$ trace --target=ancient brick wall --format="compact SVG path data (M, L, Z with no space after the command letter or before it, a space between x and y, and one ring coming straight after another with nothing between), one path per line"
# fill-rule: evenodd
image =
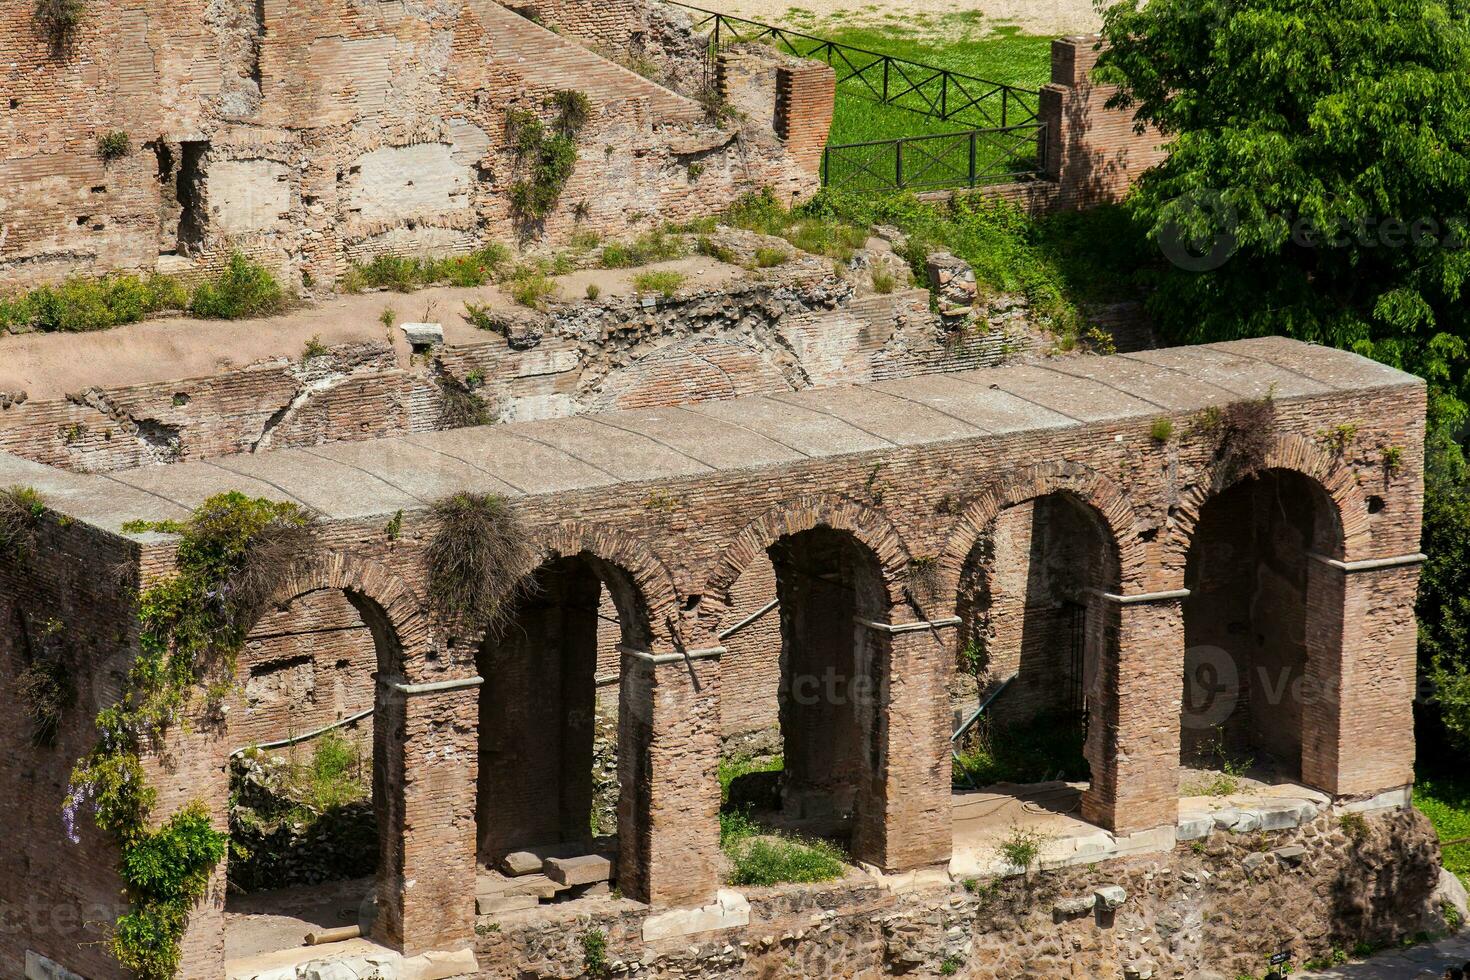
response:
M0 264L17 287L78 272L132 269L195 274L237 248L258 256L295 278L330 284L348 262L383 253L460 252L492 240L512 241L525 231L510 210L509 189L522 175L505 132L506 112L517 107L548 113L541 103L560 88L585 92L592 115L579 140L579 161L554 213L529 233L560 242L577 229L615 232L712 212L745 191L769 185L787 200L814 192L815 182L772 134L751 130L737 150L736 131L707 124L698 105L488 0L425 8L324 0L307 15L284 1L174 4L150 0L92 6L66 56L54 55L33 27L30 4L14 0L0 7L1 87L11 96L0 146L0 201L7 227ZM104 163L97 137L110 131L128 132L134 152Z
M1093 82L1091 75L1097 63L1099 38L1093 36L1060 38L1052 43L1052 80L1041 90L1040 119L1047 127L1043 174L1059 186L1043 200L1047 208L1076 208L1120 200L1141 173L1168 157L1163 136L1149 126L1137 132L1132 110L1106 108L1106 104L1118 88Z
M807 60L803 63L782 65L777 71L776 102L776 131L801 166L814 173L819 172L833 121L836 86L836 75L832 67Z

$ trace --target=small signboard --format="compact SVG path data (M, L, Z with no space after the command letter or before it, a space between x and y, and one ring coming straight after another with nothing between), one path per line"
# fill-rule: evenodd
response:
M1283 951L1272 955L1269 960L1270 966L1278 966L1288 962L1290 958L1290 951Z

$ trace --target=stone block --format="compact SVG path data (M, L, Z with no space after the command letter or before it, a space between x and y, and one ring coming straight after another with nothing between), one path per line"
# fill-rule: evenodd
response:
M517 877L535 874L541 874L546 857L532 851L517 851L505 855L499 863L498 869L503 874L509 877Z
M399 968L399 980L449 980L453 978L479 975L480 967L472 949L463 949L456 951L432 951L404 960Z
M1295 800L1290 800L1275 804L1268 804L1250 811L1258 814L1260 830L1270 831L1290 829L1301 826L1318 816L1318 808L1310 802Z
M728 890L720 890L716 902L699 908L674 910L649 917L644 923L642 933L644 942L651 942L725 929L747 926L750 920L750 905L741 893Z
M585 856L563 858L553 857L546 860L543 867L544 872L551 881L568 886L582 885L610 881L612 874L612 864L606 857L599 855L583 855Z
M476 896L477 915L490 915L523 910L537 907L539 903L538 897L533 894L523 893L519 894L495 894Z
M1253 873L1265 865L1268 856L1263 852L1254 852L1247 855L1242 859L1241 864L1244 871L1249 874Z
M416 348L440 346L444 345L445 339L442 323L403 323L401 328L409 344Z
M1098 888L1095 894L1096 907L1105 911L1113 911L1121 907L1127 901L1127 892L1122 887L1114 885L1109 885Z
M1190 841L1204 839L1208 837L1215 827L1215 822L1211 814L1184 814L1180 819L1176 832L1176 840L1181 841Z
M1063 899L1054 904L1053 909L1054 917L1058 920L1076 917L1091 912L1096 907L1098 900L1098 894L1088 896Z
M1274 849L1271 853L1276 856L1279 862L1295 866L1302 864L1307 854L1306 848L1299 845L1289 845Z

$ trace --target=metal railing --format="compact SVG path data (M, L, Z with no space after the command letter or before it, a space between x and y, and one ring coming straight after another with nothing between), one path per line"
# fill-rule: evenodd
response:
M1041 122L1007 127L828 146L822 159L822 181L825 186L851 190L879 192L895 190L919 191L970 188L1013 181L1041 174L1045 164L1046 128Z
M1039 92L948 70L790 30L734 17L671 0L669 5L697 13L693 29L708 34L711 62L722 47L735 43L764 42L799 57L823 61L835 69L837 85L842 92L976 129L1002 128L1030 123L1039 117Z

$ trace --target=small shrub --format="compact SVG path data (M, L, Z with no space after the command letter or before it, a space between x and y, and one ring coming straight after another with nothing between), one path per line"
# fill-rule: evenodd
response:
M522 269L510 281L510 292L514 301L520 305L535 309L544 309L548 301L557 295L558 288L555 282L543 272L538 269Z
M692 183L698 180L705 170L705 164L697 162L690 162L686 168L686 175L688 180Z
M112 131L99 136L97 143L97 154L105 162L110 162L128 156L132 150L130 136L125 131Z
M956 975L964 962L963 958L957 955L949 955L941 963L939 969L940 976L951 976Z
M1339 818L1339 826L1343 833L1356 843L1360 843L1368 837L1369 830L1366 820L1361 813L1351 812L1342 814Z
M894 292L897 286L897 280L895 275L887 269L882 267L873 268L871 278L872 286L876 293L887 295Z
M582 934L581 941L584 964L584 974L592 976L603 976L608 972L609 966L607 954L607 935L600 929L589 929Z
M695 98L704 111L706 120L715 125L721 126L743 119L742 115L724 96L717 85L708 82L697 91Z
M441 395L440 424L444 429L457 429L487 425L493 422L492 406L483 397L453 379L445 377L437 380Z
M306 343L303 354L303 360L309 360L313 358L325 356L330 353L329 349L321 340L319 335L313 335Z
M1397 475L1402 471L1404 464L1404 449L1398 445L1382 446L1382 465L1386 476L1391 478Z
M75 689L65 655L65 625L58 620L49 620L38 630L33 631L28 620L22 616L23 639L29 662L16 676L16 691L31 724L31 741L37 748L54 746L63 714L75 699Z
M397 322L397 315L395 310L390 307L385 307L380 313L378 318L381 325L387 330L391 331Z
M666 298L672 297L687 282L687 276L679 272L668 270L657 270L637 274L633 279L633 287L640 292L657 292Z
M738 264L738 257L733 250L726 246L715 243L709 237L701 237L696 244L696 251L700 254L714 259L722 263L730 265Z
M0 326L12 332L29 329L44 332L87 332L139 321L162 310L183 308L188 302L188 295L178 281L169 276L151 275L145 278L120 273L98 278L72 277L57 285L44 286L0 301Z
M501 325L494 315L493 308L488 305L476 304L472 302L465 302L464 317L467 322L479 329L490 332L501 332Z
M44 498L33 487L13 486L0 491L0 558L10 555L24 557L34 545L36 534L46 510Z
M84 0L37 0L33 12L33 18L38 28L47 39L54 53L64 52L70 45L79 26L85 9Z
M429 594L436 607L450 619L490 630L499 629L508 619L514 601L532 587L529 577L536 564L528 533L515 510L503 498L462 492L436 502L431 509L438 526L427 550Z
M996 848L998 856L1008 865L1023 875L1029 877L1032 868L1039 860L1042 848L1051 837L1039 830L1024 828L1018 824L1013 826L1008 835Z
M286 297L275 275L268 269L237 251L232 254L224 270L212 280L202 284L196 289L189 305L189 313L201 318L230 320L271 315L282 311L287 305Z
M389 541L396 541L400 537L402 529L404 514L403 509L398 509L385 527L385 535Z
M938 558L931 556L915 556L910 559L905 570L907 584L910 594L917 598L932 597L938 586L939 580L939 567Z
M1153 422L1150 431L1150 438L1157 443L1168 443L1174 435L1174 424L1170 418L1159 418Z
M1331 452L1338 457L1344 456L1356 438L1359 428L1355 423L1343 423L1318 433L1319 437Z
M680 240L661 229L648 232L631 242L613 242L604 246L601 256L601 265L605 268L629 268L679 257L685 254L685 246Z
M601 294L601 289L599 285L595 283L589 283L586 288L586 299L593 301L597 300Z
M1218 428L1219 444L1216 451L1217 473L1226 484L1254 476L1262 469L1275 438L1275 409L1273 397L1269 396L1259 400L1235 402L1225 408Z
M590 118L591 104L583 93L569 90L555 92L546 102L556 110L556 116L549 130L536 113L522 109L512 109L506 115L506 131L524 175L510 186L511 208L522 221L537 222L544 220L553 210L574 170L577 158L576 137Z
M369 289L381 289L405 293L435 285L448 285L465 288L485 285L503 270L510 257L510 250L502 244L492 242L466 255L441 257L407 257L391 255L379 255L366 264L354 263L339 282L339 289L346 293L360 293Z
M754 255L755 265L759 268L772 268L783 264L790 260L790 255L783 249L768 246L757 249Z

